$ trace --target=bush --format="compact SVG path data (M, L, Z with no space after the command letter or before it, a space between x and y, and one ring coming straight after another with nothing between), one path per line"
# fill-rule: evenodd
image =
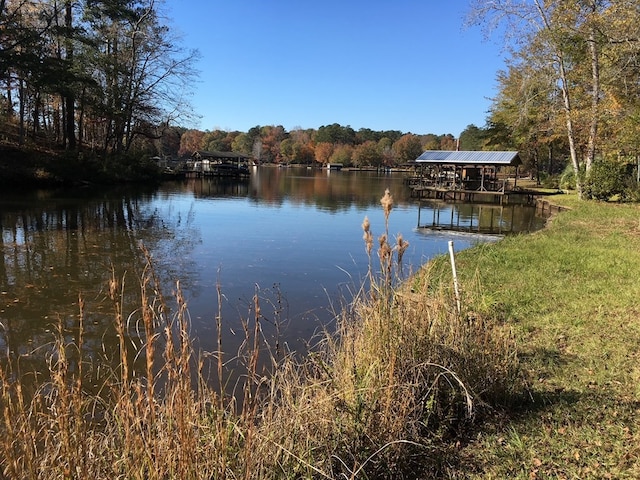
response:
M598 200L608 200L615 195L622 195L625 190L625 166L617 162L609 160L601 159L594 163L589 172L584 188L585 197Z
M632 171L632 176L627 176L624 181L624 190L621 196L623 201L636 202L640 202L640 184L637 179L637 170Z
M571 163L569 163L565 168L559 179L559 188L566 190L576 190L576 179L575 172Z

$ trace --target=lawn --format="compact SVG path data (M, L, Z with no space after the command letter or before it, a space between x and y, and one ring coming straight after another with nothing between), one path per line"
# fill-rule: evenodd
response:
M558 196L555 200L573 208L552 218L547 228L532 235L509 237L498 243L480 245L458 255L458 271L464 289L475 292L466 299L478 310L491 312L512 326L516 334L522 370L527 386L521 396L486 420L467 442L461 442L458 461L449 472L451 478L595 478L640 478L640 225L640 206L576 201L572 196ZM442 272L446 272L446 262L440 259Z

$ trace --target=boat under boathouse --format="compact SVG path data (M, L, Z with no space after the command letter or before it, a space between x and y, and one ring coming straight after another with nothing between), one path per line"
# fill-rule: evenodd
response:
M505 202L529 203L533 201L533 195L517 188L518 167L523 164L517 151L435 151L429 150L422 153L415 161L410 163L414 168L414 174L407 180L412 189L412 195L419 198L453 201L495 203L501 204ZM508 176L504 170L509 166L515 171Z

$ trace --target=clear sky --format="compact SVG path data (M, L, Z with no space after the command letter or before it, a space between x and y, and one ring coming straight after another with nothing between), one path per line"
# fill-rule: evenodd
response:
M503 55L495 40L486 41L478 28L464 28L464 18L469 7L466 0L166 0L165 9L172 27L182 34L184 48L198 48L201 55L197 67L200 72L192 100L194 110L201 118L196 128L246 131L257 125L281 125L287 130L313 128L335 123L356 129L397 130L419 134L459 134L468 124L484 127L491 96L495 95L496 73L504 67Z

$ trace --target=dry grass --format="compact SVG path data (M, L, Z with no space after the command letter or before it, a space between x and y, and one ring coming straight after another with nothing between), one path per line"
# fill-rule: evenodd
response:
M218 351L195 353L190 339L188 309L178 285L171 304L162 297L149 255L140 278L140 309L129 313L123 312L124 281L113 274L109 286L119 344L117 358L88 359L83 348L83 309L80 301L79 322L72 335L60 324L50 351L48 378L30 392L9 355L0 365L0 458L1 478L49 479L58 478L131 479L204 478L208 479L355 478L423 478L441 473L456 433L487 408L505 402L520 385L517 358L511 331L495 319L463 310L460 314L449 288L430 285L428 273L410 287L400 282L401 257L408 244L399 236L391 246L387 227L379 239L380 276L370 268L369 283L337 317L337 331L326 332L306 359L298 362L290 355L276 355L263 337L261 303L258 291L247 318L242 320L246 338L237 360L242 369L227 374L219 324ZM203 381L203 372L212 358L218 381ZM387 222L394 202L388 191L381 202ZM365 220L365 247L372 258L373 233ZM258 366L267 361L268 376ZM100 380L98 392L89 386ZM230 390L230 374L236 381Z

